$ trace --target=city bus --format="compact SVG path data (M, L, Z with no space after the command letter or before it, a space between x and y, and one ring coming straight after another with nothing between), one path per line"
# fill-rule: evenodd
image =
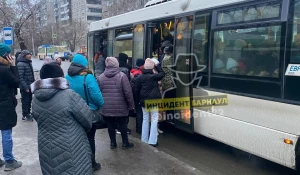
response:
M49 56L53 58L54 55L57 54L61 57L65 57L65 53L69 52L68 51L68 47L66 46L56 46L50 45L46 46L46 45L44 46L39 46L38 49L38 58L42 60L43 59L47 56Z
M207 107L192 106L189 112L181 112L182 116L172 121L175 127L191 133L196 133L244 151L293 169L299 170L300 162L300 143L299 139L300 131L300 79L298 70L300 70L300 0L212 0L208 1L192 0L174 0L170 1L152 0L147 3L143 9L138 10L94 22L90 24L88 36L88 55L90 69L94 69L93 56L100 50L104 50L105 56L112 56L117 57L120 52L126 53L130 58L129 64L134 65L136 59L158 57L162 54L161 44L168 39L174 46L174 66L172 66L176 88L173 92L174 98L189 97L191 101L199 97L226 96L227 105L218 105L219 103L212 103ZM204 100L199 103L209 103ZM190 70L190 75L186 74Z

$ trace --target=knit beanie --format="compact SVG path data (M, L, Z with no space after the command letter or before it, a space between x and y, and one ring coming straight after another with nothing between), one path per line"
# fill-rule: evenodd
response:
M138 66L139 67L144 65L145 64L145 60L143 59L137 59L136 62L136 66Z
M158 65L159 63L159 61L155 58L150 59L153 61L155 65Z
M11 49L8 45L4 44L0 44L0 56L4 56L6 54L10 54L11 53Z
M120 63L121 62L127 63L128 57L128 55L124 53L119 53L119 58L118 58Z
M170 46L166 46L164 49L164 52L167 54L172 54L173 52L173 45L168 45Z
M106 67L117 67L118 68L119 67L119 63L117 59L113 57L107 57L105 61Z
M53 58L55 59L53 60L57 60L59 57L58 53L57 55L56 53Z
M64 74L62 69L55 63L49 63L51 64L47 64L43 65L40 71L40 78L43 79L52 78L56 78L63 77Z
M27 55L31 55L30 51L26 50L24 50L20 53L25 57Z
M150 70L154 69L154 62L149 58L147 58L144 65L144 69L152 69Z
M49 64L49 63L53 62L51 57L47 56L46 56L44 60L44 64Z

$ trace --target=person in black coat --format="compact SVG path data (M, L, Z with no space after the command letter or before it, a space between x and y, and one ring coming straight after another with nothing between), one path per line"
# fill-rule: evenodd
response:
M18 64L17 64L20 80L20 90L22 98L22 113L23 115L22 120L26 120L33 121L33 118L31 114L31 110L32 94L30 90L30 86L34 81L34 75L31 58L31 53L27 50L23 50L17 59L18 60Z
M12 128L16 126L17 122L17 114L15 109L17 105L17 101L15 97L15 91L18 87L19 83L18 71L15 65L15 60L10 56L11 51L10 47L4 44L0 44L0 97L1 95L0 102L0 128L2 136L3 151L3 155L6 163L5 166L5 171L10 171L14 169L18 168L22 166L22 162L16 161L12 153L12 145L13 147L12 138ZM0 158L0 167L4 165L4 163Z
M132 66L131 66L126 62L128 62L128 58L129 58L127 54L123 53L119 53L118 62L119 60L119 67L121 71L122 72L126 75L129 81L131 81L130 72L132 70ZM119 126L117 126L116 134L117 132L117 134L121 134L120 129L119 131ZM127 133L130 134L131 132L131 131L128 127L127 129ZM129 123L129 117L128 115L127 124ZM131 111L130 113L132 113Z
M142 137L142 141L148 144L153 146L157 146L158 145L157 138L157 133L158 115L158 111L152 110L149 112L145 107L145 100L156 100L161 99L161 93L159 88L158 81L162 80L165 75L165 73L160 66L155 66L155 64L152 60L148 58L145 62L144 67L143 74L138 77L137 77L135 85L135 94L138 94L137 100L138 98L142 107L143 113ZM149 114L151 115L151 121L150 138L149 136ZM158 74L154 74L153 68L154 69L155 68Z

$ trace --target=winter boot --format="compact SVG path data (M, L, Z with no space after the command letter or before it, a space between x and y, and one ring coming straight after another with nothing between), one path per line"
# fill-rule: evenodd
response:
M13 160L12 161L8 161L6 162L4 171L11 171L18 168L22 166L22 162L21 161Z

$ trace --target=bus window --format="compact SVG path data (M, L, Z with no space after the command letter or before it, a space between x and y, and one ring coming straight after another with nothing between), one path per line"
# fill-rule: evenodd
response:
M227 10L219 11L218 14L218 22L217 20L218 25L221 25L235 23L241 23L253 21L258 21L268 19L278 19L280 16L281 9L281 5L280 3L268 2L270 3L259 4L251 6L247 6L239 8Z
M119 54L119 53L123 53L127 54L129 58L128 63L130 65L132 65L132 52L133 50L132 45L133 33L132 28L123 28L121 29L116 29L115 32L115 38L113 50L113 56L117 58L118 58Z
M193 52L196 57L196 58L193 62L193 71L197 71L198 67L198 65L202 65L207 67L201 72L197 73L197 77L198 77L202 76L201 84L199 85L203 86L207 86L208 84L207 68L208 66L208 52L209 54L208 48L209 43L208 45L209 38L208 40L210 28L210 14L202 15L204 14L198 14L200 15L196 15L195 19L193 46ZM198 88L199 82L195 80L194 84L194 88Z
M281 30L281 26L270 26L266 27L263 27L240 29L220 31L215 32L214 37L213 60L213 73L226 74L240 75L249 76L268 77L279 78L280 49Z
M287 60L287 63L285 68L287 68L289 64L300 64L300 0L296 0L294 4L294 8L293 13L294 11L294 16L290 22L288 28L289 26L290 35L290 39L289 43L291 47L287 50L290 50L289 56ZM300 77L298 76L284 76L286 77L285 90L285 98L289 100L300 101L300 89L299 91L300 83Z

